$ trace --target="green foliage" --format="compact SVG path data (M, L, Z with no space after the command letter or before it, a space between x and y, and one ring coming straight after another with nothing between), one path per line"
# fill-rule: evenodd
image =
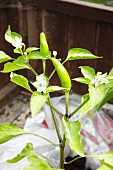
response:
M91 81L87 78L82 77L78 77L78 78L71 79L81 83L85 84L89 84L90 82Z
M17 37L22 40L22 36L19 34L15 32L12 32L10 28L10 26L8 26L8 28L5 34L5 40L10 43L12 44L16 42L16 37Z
M48 59L46 57L42 55L39 51L34 51L30 53L29 53L27 57L29 59L34 59L32 60L41 59Z
M103 164L98 168L96 169L99 170L113 170L113 166L111 166L108 164Z
M26 50L27 54L28 53L38 50L40 48L34 47L28 47Z
M90 80L94 79L95 75L95 73L94 69L88 66L82 66L78 68L81 68L81 72L85 78L89 79Z
M24 76L11 72L10 77L12 82L26 89L31 92L32 92L32 91L29 85L28 81Z
M63 128L65 135L66 138L69 145L73 152L74 152L81 156L84 156L83 147L82 149L81 139L80 132L81 126L79 121L74 122L70 122L65 118L67 117L63 117L62 122Z
M100 73L102 72L97 72L97 75L95 72L93 68L86 66L81 66L81 71L84 77L74 78L73 80L83 83L88 85L89 97L89 99L84 105L81 109L80 117L85 115L87 113L91 111L93 111L93 112L98 110L107 102L113 97L113 89L112 91L113 85L113 76L112 68L108 76L105 72L105 74ZM84 98L84 96L82 97ZM82 100L84 101L84 99Z
M64 63L71 60L91 59L95 59L102 58L93 54L89 51L85 49L79 48L73 48L68 51L67 57L62 64L61 59L57 59L57 52L53 50L53 56L49 48L48 43L45 34L42 32L40 35L40 48L34 47L26 47L22 41L22 37L20 34L11 31L10 26L8 26L5 35L5 40L11 44L14 48L14 53L20 56L14 59L9 56L2 51L0 51L0 63L5 62L3 70L0 72L5 73L10 73L10 80L14 83L22 87L27 90L31 93L30 103L30 107L33 117L37 114L46 102L50 108L53 120L49 121L53 121L58 138L58 146L52 142L45 138L37 134L34 135L52 144L57 147L60 147L60 155L59 153L60 161L60 165L58 169L52 167L46 162L33 155L38 155L41 157L46 158L40 154L35 152L31 143L26 144L25 148L15 157L7 161L9 163L15 163L24 158L24 157L28 157L30 165L24 168L24 170L58 170L63 170L64 166L64 151L66 142L67 142L71 150L76 153L79 157L83 157L88 156L95 158L101 161L102 165L97 169L100 170L104 169L107 170L113 170L113 151L98 155L84 155L84 153L82 145L80 131L81 133L81 125L79 120L82 117L86 114L97 111L108 101L113 98L113 67L108 74L100 72L95 73L94 69L88 66L80 66L81 72L83 77L72 78L72 80L82 83L88 86L88 93L82 96L82 100L80 105L69 115L68 111L69 97L69 93L72 86L71 79L68 72L64 65ZM0 126L0 144L1 144L17 136L24 134L32 134L23 130L12 124L4 124ZM55 108L52 104L50 96L50 92L57 92L62 90L64 92L66 97L65 102L66 108L64 113L62 113ZM30 82L36 89L31 89L29 82L24 76L14 72L22 69L28 69L36 76L36 80L34 82ZM42 60L42 65L43 69L42 73L38 75L38 74L30 64L30 60ZM61 83L61 87L56 85L51 84L50 80L54 74L55 70L56 71ZM47 59L53 63L54 69L51 74L47 77L46 69ZM62 128L64 136L62 136L57 122L56 113L60 115L62 119ZM74 122L70 121L70 118L80 109L79 119ZM52 162L47 157L46 160ZM14 60L10 63L9 60ZM56 114L54 114L55 110Z
M5 62L11 60L13 59L2 51L0 51L0 63Z
M79 118L83 117L86 113L90 112L92 109L91 101L89 99L89 94L86 94L82 96L81 104L82 103L84 103L88 98L88 101L84 104L80 110Z
M62 169L61 169L57 168L59 169L52 168L44 161L39 158L35 156L32 156L28 157L28 160L30 164L30 166L25 167L24 170L64 170Z
M41 94L40 92L37 91L33 92L33 93L31 97L30 104L30 106L33 118L38 112L39 112L43 105L47 100L48 98L48 94Z
M95 155L91 155L91 157L98 159L98 160L103 161L101 162L107 165L108 164L113 167L113 151L110 151L104 154Z
M99 57L94 55L89 51L85 49L79 48L73 48L69 50L68 53L66 60L73 60L86 59L92 59L101 58Z
M9 163L15 163L19 161L25 157L27 156L36 154L36 153L33 148L33 144L31 143L27 143L27 145L25 147L21 152L22 153L20 153L15 157L9 160L6 161Z
M4 69L0 72L5 73L9 73L13 71L24 69L31 69L29 67L22 56L19 56L17 59L12 62L8 62L4 64Z
M24 170L38 170L36 169L40 170L43 170L48 169L46 170L51 170L51 167L45 162L39 158L35 156L31 156L27 158L29 159L28 160L31 165L24 168Z
M58 91L63 90L64 90L66 89L59 86L49 86L47 89L47 93Z
M25 134L29 134L29 133L18 127L12 124L2 124L4 125L0 125L0 144L4 143L13 138L20 135Z

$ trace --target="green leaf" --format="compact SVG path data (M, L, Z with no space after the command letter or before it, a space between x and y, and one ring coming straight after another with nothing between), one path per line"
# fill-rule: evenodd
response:
M100 108L106 103L113 98L113 88L111 88L105 96L101 103L99 108Z
M81 71L84 77L90 80L94 79L95 77L95 70L92 68L88 66L82 66L78 67L81 68Z
M88 100L82 107L80 110L79 118L83 117L83 116L92 110L92 107L91 102L92 101ZM81 103L85 102L88 98L89 99L89 94L86 94L82 96L82 100Z
M104 162L105 163L111 165L109 166L113 166L113 151L110 151L104 154L94 155L89 155L93 158L95 158L99 160Z
M33 60L42 59L48 59L42 55L39 51L34 51L30 53L29 53L27 57L29 59L35 59Z
M91 59L102 58L94 55L89 51L85 49L79 48L73 48L68 51L68 55L66 60L69 61L67 60L72 60L85 59Z
M31 143L26 143L28 144L24 147L26 148L22 148L24 149L20 152L22 153L20 153L15 157L6 161L9 163L15 163L19 161L25 157L27 156L36 154L36 153L33 148L33 144Z
M31 53L30 52L38 50L40 48L34 47L28 47L26 50L27 53Z
M11 77L11 81L16 84L30 91L31 93L32 91L29 85L28 81L24 76L11 72L10 77Z
M2 51L0 51L0 63L8 61L13 59L12 58Z
M72 80L85 84L89 84L90 82L91 81L87 78L81 77L76 78L72 79Z
M107 164L103 164L98 168L95 170L113 170L113 166L111 166Z
M8 26L8 30L7 28L5 35L5 40L8 42L12 44L16 42L15 37L19 37L17 38L22 39L22 36L19 34L15 32L11 32L10 26Z
M100 108L102 105L102 103L104 100L109 91L109 88L106 88L106 84L102 84L96 87L96 89L93 85L89 85L89 91L90 99L92 107L93 108L95 108L95 110L101 109Z
M112 68L109 73L108 75L111 76L113 76L113 68Z
M41 94L40 92L37 91L33 92L33 93L30 100L30 107L32 114L32 116L34 116L39 112L43 105L47 100L48 98L48 94Z
M84 100L86 99L84 98L89 96L90 100L89 100L84 104L80 110L80 118L82 117L89 112L93 110L93 111L97 111L98 110L106 103L111 99L113 98L113 88L108 88L108 86L105 86L108 84L102 84L96 87L96 89L93 85L89 85L89 94L86 94L86 97L85 94L82 98L82 102L86 101Z
M49 48L46 38L45 34L42 32L40 35L40 52L44 57L48 57L49 53L50 55Z
M74 152L81 156L84 156L84 152L82 147L81 140L80 132L81 126L79 121L71 122L68 121L65 116L64 116L62 120L63 130L65 134L65 136L69 145L73 152Z
M14 53L21 54L22 54L22 50L19 48L15 48L14 51Z
M48 164L44 161L35 156L30 156L29 155L28 160L30 164L31 165L26 167L22 170L52 170L52 168L48 165L50 164Z
M46 90L47 93L52 92L63 90L66 89L59 86L49 86Z
M24 60L22 56L18 57L15 61L11 62L6 62L8 63L4 64L4 69L0 72L4 73L7 73L18 70L23 69L29 69L28 65L24 63Z
M4 143L13 138L20 135L25 134L29 134L29 133L18 127L12 124L2 124L4 125L0 125L0 144Z

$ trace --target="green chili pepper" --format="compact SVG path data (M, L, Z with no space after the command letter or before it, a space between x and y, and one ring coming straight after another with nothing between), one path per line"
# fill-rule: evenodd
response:
M42 32L40 35L40 52L43 56L47 57L49 53L49 49L48 45L45 34Z
M61 64L59 60L55 58L51 58L51 60L56 70L60 80L61 84L63 88L69 88L70 90L71 86L71 80L69 75L65 67Z

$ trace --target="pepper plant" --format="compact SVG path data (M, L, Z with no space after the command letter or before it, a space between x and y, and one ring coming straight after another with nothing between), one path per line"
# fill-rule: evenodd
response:
M10 73L10 80L14 83L28 90L31 94L30 102L30 106L32 117L37 115L44 104L46 103L50 108L52 116L52 120L54 124L59 143L56 145L51 141L43 137L38 134L34 134L26 131L12 124L4 124L0 125L0 144L4 143L13 138L20 135L25 134L34 135L38 137L55 146L60 148L59 159L59 167L55 167L50 160L41 154L36 152L33 147L33 143L27 143L25 147L17 156L12 159L6 161L9 163L14 163L19 161L25 157L28 157L29 165L22 170L41 170L64 169L65 160L64 159L64 153L65 147L67 142L71 150L78 155L73 161L80 158L85 157L90 157L98 159L102 163L98 170L102 170L104 169L108 170L113 169L113 151L98 155L86 155L82 145L80 132L81 130L81 118L85 115L91 112L95 113L97 111L107 102L113 97L113 68L108 74L106 73L102 74L102 72L95 73L94 69L88 66L82 66L80 67L83 77L75 78L71 80L68 72L63 64L71 60L92 59L96 59L100 57L94 55L89 51L85 49L77 48L73 48L69 50L66 59L62 63L61 59L57 58L57 51L50 52L46 37L43 31L40 35L40 48L34 47L30 47L26 48L26 46L22 41L22 37L21 35L11 31L10 26L9 26L5 33L5 40L11 44L14 48L14 52L19 56L16 58L11 57L4 52L0 50L0 63L5 62L4 67L1 73ZM73 112L69 114L68 108L69 98L70 91L72 87L72 81L77 81L81 83L87 84L88 88L88 93L82 96L82 99L80 104ZM53 106L51 100L50 93L55 92L63 90L65 94L65 113L61 113L58 109ZM22 69L28 69L36 76L36 80L33 82L29 82L25 76L21 75L14 72ZM42 60L43 72L39 75L30 64L30 59L35 60ZM55 72L56 71L58 76L60 80L61 86L51 86L49 82ZM46 63L47 59L51 61L54 67L53 71L48 77L46 74ZM62 125L63 137L61 134L56 117L56 113L60 116L62 121ZM80 111L78 120L73 122L69 120L79 109ZM47 162L44 161L43 158L47 160ZM34 88L31 87L34 86Z

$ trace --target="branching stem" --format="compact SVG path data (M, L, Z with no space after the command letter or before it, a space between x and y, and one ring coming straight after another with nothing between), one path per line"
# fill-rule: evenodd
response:
M69 116L70 119L80 108L81 110L81 107L90 99L88 98L82 103L81 104L81 105L76 108Z
M45 156L44 156L41 154L37 152L37 156L39 156L45 159L49 162L52 163L56 168L57 166L55 163Z
M51 104L48 102L45 103L52 108L59 116L63 117L63 114L59 111Z
M37 134L31 133L29 133L29 134L37 137L42 139L46 141L54 146L59 146L59 144L54 144L53 142L46 138Z
M70 164L75 161L81 158L84 158L79 156L75 158L68 162L64 162L64 164Z
M56 118L53 110L52 107L50 106L50 108L53 120L56 131L59 141L59 144L62 140L61 135L59 130ZM48 102L50 104L51 105L51 100L49 95Z

